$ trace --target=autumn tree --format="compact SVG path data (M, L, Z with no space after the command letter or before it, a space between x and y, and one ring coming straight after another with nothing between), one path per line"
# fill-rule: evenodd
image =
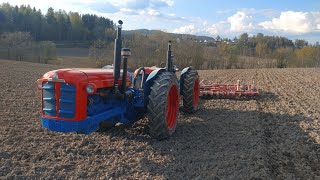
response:
M274 55L277 60L277 68L286 68L288 64L289 59L292 52L292 49L288 48L278 48L275 53L275 55Z
M50 60L56 59L56 46L53 42L49 41L42 41L37 44L39 45L35 45L39 48L38 50L38 54L36 54L37 58L38 58L38 62L47 64L49 61Z
M31 42L32 38L30 34L31 33L21 32L16 32L12 33L4 33L1 35L0 42L0 46L1 46L7 49L7 57L10 61L11 57L11 51L16 50L24 46L28 46Z
M112 56L113 54L109 51L108 50L113 48L112 44L100 39L99 39L95 41L94 41L89 50L89 58L95 62L97 67L102 67L106 65L110 65L114 62L111 60L113 60Z
M297 58L299 64L298 65L298 66L307 67L311 67L318 66L320 61L320 53L319 48L315 47L312 47L306 46L300 49L295 50L295 54Z
M267 45L268 44L262 43L258 43L256 46L255 51L258 56L258 57L262 58L260 57L265 57L267 53L268 48Z
M296 48L299 48L300 49L308 45L308 44L309 43L304 40L300 39L296 39L294 44Z

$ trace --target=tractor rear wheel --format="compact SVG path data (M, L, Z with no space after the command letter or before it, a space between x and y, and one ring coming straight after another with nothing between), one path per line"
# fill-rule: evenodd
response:
M183 98L183 110L188 113L193 113L197 111L198 110L199 98L200 89L199 82L199 76L196 70L190 70L190 71L186 73L184 79L182 92Z
M148 125L150 133L150 135L160 140L168 138L174 133L176 128L177 122L179 103L179 93L178 82L177 77L172 73L168 72L164 72L158 76L154 81L153 86L152 84L150 95L148 96L149 100L148 109L148 117L149 121Z

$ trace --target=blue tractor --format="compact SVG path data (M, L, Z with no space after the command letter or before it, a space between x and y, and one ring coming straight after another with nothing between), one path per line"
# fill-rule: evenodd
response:
M122 48L121 32L122 26L122 22L120 19L117 28L117 36L115 40L114 59L114 65L106 68L80 68L60 69L48 72L41 78L37 82L38 89L41 90L42 110L42 125L49 130L61 132L76 132L85 134L89 134L95 131L100 127L106 127L121 123L129 125L137 121L147 112L148 124L150 135L158 139L165 139L171 136L175 131L177 124L177 120L179 109L179 102L182 98L183 110L188 113L193 113L198 109L199 97L199 77L197 71L189 67L182 70L179 81L176 75L176 69L173 64L171 50L171 42L168 43L167 59L165 67L161 68L153 67L149 68L145 67L141 67L132 74L127 71L127 62L131 53L129 48ZM121 71L121 61L123 66Z

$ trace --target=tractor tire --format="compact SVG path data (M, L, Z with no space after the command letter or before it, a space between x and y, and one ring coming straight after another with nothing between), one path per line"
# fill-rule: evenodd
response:
M198 110L199 98L200 91L199 80L199 76L197 71L193 70L192 70L186 73L185 75L183 85L182 93L183 99L183 111L189 113L193 113L197 111Z
M177 121L179 104L179 92L178 81L176 75L172 73L168 72L164 72L158 76L154 81L153 85L152 85L150 94L148 97L149 102L147 107L148 111L148 118L149 120L148 124L150 135L155 138L159 140L166 139L170 137L175 131L177 125Z

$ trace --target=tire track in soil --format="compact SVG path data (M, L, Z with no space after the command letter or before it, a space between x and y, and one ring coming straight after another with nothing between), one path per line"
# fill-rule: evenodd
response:
M292 75L288 77L298 77L303 78L306 82L310 82L319 86L320 85L320 81L319 83L318 78L320 74L320 69L318 68L307 68L303 69L294 69L290 72L292 72Z
M308 134L316 143L320 143L320 125L319 116L320 112L318 106L319 108L319 98L316 97L318 96L313 96L311 95L317 92L308 91L310 92L305 92L302 90L306 90L304 84L300 85L299 82L304 82L302 81L301 80L302 76L298 76L301 78L295 78L295 80L290 79L290 77L294 77L289 74L288 76L288 71L285 71L286 75L279 76L282 81L287 81L291 82L286 84L288 87L285 89L289 89L288 93L284 93L283 97L285 97L286 104L284 104L289 110L291 114L299 114L298 112L303 115L304 113L305 119L299 122L299 124L300 128ZM286 80L286 77L289 77L289 80ZM291 87L298 87L296 88L289 88Z
M261 102L258 98L256 101L258 107L259 117L262 121L263 130L264 148L264 152L262 153L264 157L264 161L266 166L268 170L268 175L271 179L275 179L276 177L279 173L278 168L273 164L276 164L276 160L272 157L270 145L273 141L272 140L271 128L272 129L270 122L272 118L272 114L266 113L270 111L268 109L270 105L265 101L269 101L269 96L264 90L260 95L263 100ZM273 81L272 81L270 76L266 75L264 69L259 71L257 80L258 79L263 82L260 87L261 89L265 89L270 90L270 82L275 82ZM271 101L271 106L275 106L274 101ZM267 88L264 86L268 86Z
M215 129L215 136L222 138L217 140L216 141L216 147L221 147L223 152L222 156L218 160L217 164L229 164L227 170L223 165L218 166L222 175L221 177L229 179L236 178L242 178L246 179L255 178L268 178L261 155L263 151L261 144L263 144L262 139L262 128L260 123L255 100L249 99L244 99L240 100L234 99L215 99L206 100L204 104L206 109L210 111L205 115L209 117L215 117L210 121L216 121L218 128L208 128L212 130ZM223 82L235 83L239 79L245 80L249 77L253 77L257 74L257 70L231 70L233 71L227 70L227 72L232 72L232 76L228 73L223 76L219 76L219 80ZM237 154L231 149L236 148ZM229 154L227 158L224 154ZM233 169L234 165L238 169ZM233 174L229 171L232 170ZM214 70L212 73L216 73ZM207 75L206 73L201 75ZM221 169L226 169L225 171Z
M240 177L249 179L252 178L263 177L267 179L268 177L265 169L263 164L263 159L261 156L263 153L263 149L261 145L263 144L262 132L262 128L258 114L257 109L257 104L255 100L248 99L240 100L217 99L215 104L214 109L230 109L230 114L235 114L233 115L237 117L232 118L232 121L238 121L240 128L244 124L251 127L250 129L244 130L248 132L247 133L251 134L250 137L242 136L240 137L244 139L248 139L250 145L246 145L250 147L239 146L240 149L252 149L245 152L252 158L248 157L248 159L252 159L257 163L253 164L247 164L248 167L255 170L255 173L251 173L251 175L245 176L238 175L233 177ZM233 83L239 79L246 80L251 79L247 77L255 77L256 80L257 70L238 70L235 76L232 77L228 76L220 77L223 79L227 79ZM234 129L238 129L239 127L230 126L229 131L234 131ZM245 122L242 119L251 119ZM242 140L238 140L233 143L240 144L237 142ZM243 174L247 172L242 170ZM259 174L258 176L254 176L254 174Z
M291 114L296 113L297 109L298 110L302 113L303 113L307 116L312 116L309 114L313 114L314 112L318 112L318 110L313 108L314 107L318 107L316 106L314 101L317 100L313 97L309 96L309 94L302 94L302 98L300 93L297 92L304 92L302 91L306 90L301 88L305 86L304 85L300 85L295 81L286 79L284 73L281 73L278 71L275 72L275 78L276 76L279 80L276 81L281 82L285 82L281 87L282 91L278 93L282 95L280 96L286 98L283 100L290 104L295 104L294 112L290 111Z
M286 81L290 82L293 88L291 89L295 89L296 87L300 88L296 90L296 96L297 94L299 95L301 94L308 95L302 98L309 98L308 101L309 102L313 103L311 107L318 107L320 104L320 102L315 100L320 99L320 92L319 94L320 88L320 83L318 83L310 77L312 77L316 76L309 73L303 72L303 74L297 74L291 75L290 76L289 71L285 71L286 75L282 78L286 77Z
M279 102L271 101L257 101L262 120L264 118L264 134L266 146L266 158L270 176L273 179L281 179L285 177L298 178L305 179L304 174L308 173L312 177L316 177L320 174L316 165L319 158L319 152L318 155L316 150L320 147L309 144L306 136L299 127L298 122L303 120L305 118L300 115L292 114L285 97L289 94L289 98L294 98L294 92L290 91L286 92L280 91L279 84L288 84L279 72L274 72L270 76L270 71L266 73L263 70L263 74L261 74L267 78L258 78L261 79L267 79L272 82L275 88L270 90L279 95ZM307 152L313 152L310 156ZM296 160L300 160L299 164ZM309 158L306 161L305 157ZM269 113L262 113L264 112L271 112ZM299 109L299 106L295 107ZM280 111L281 115L278 115Z

